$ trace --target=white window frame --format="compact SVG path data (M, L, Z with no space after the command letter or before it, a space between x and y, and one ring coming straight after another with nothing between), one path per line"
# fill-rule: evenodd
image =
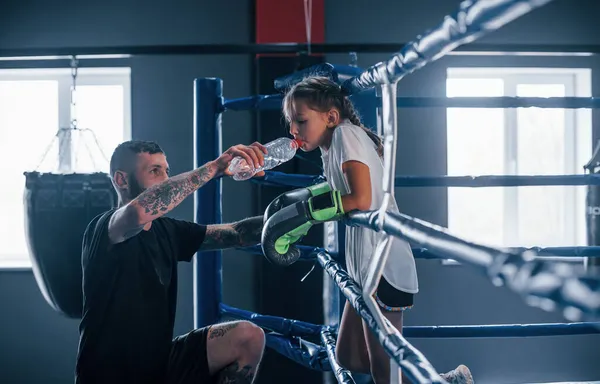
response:
M70 68L36 68L34 69L0 69L0 81L58 81L58 118L59 126L55 129L71 127L71 89L73 82ZM112 67L110 68L77 68L76 86L101 85L119 85L123 87L123 98L124 102L123 117L123 141L130 140L132 135L131 100L131 69L127 67ZM28 254L21 254L8 259L0 256L0 270L31 270L32 266L31 260ZM61 135L59 145L63 147L64 153L72 154L71 142L63 139L67 136ZM71 156L64 156L63 165L70 166ZM110 157L110 152L104 154ZM84 125L78 127L84 129ZM48 139L51 140L51 134Z
M504 84L504 96L515 97L518 84L564 84L566 97L591 97L591 68L473 68L456 67L447 69L447 79L502 79ZM583 165L589 161L592 149L592 134L591 109L565 109L565 165L564 174L583 174ZM569 238L573 239L574 244L565 244L565 246L586 245L585 211L581 202L585 202L585 187L578 187L568 192L566 211L574 213L566 218L568 222L566 227L570 229ZM511 175L517 174L516 144L517 136L517 108L505 108L504 113L505 120L504 175ZM518 235L518 196L516 188L506 188L504 192L505 210L504 233L504 244L513 243ZM576 261L584 258L563 257L557 257L553 259Z

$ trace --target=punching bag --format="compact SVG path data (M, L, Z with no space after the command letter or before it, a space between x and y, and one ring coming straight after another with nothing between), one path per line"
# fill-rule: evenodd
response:
M46 301L57 311L70 318L80 318L82 313L82 278L81 255L83 235L90 221L96 216L116 206L118 200L108 174L104 173L77 174L79 173L65 174L27 172L24 200L25 214L25 231L34 274L38 285Z
M587 185L586 208L587 240L589 246L600 246L600 185ZM600 141L598 141L591 160L584 166L584 168L587 174L600 174ZM587 257L585 260L586 269L591 270L593 269L597 271L600 267L600 257Z

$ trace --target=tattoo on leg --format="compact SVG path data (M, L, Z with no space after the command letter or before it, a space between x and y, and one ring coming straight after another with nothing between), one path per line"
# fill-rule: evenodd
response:
M232 329L236 328L238 326L239 322L232 322L230 323L226 323L222 325L218 325L213 327L211 327L208 339L213 339L217 338L222 337L229 331Z
M252 383L254 376L251 365L246 365L240 368L238 362L236 361L223 369L219 374L219 378L218 383L221 384L248 384Z

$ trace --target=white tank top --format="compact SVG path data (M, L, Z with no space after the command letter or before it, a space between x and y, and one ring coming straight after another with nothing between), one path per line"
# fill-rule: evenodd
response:
M349 161L359 161L369 167L372 192L371 210L378 209L382 203L384 194L382 184L384 168L382 160L377 153L375 145L363 129L352 124L348 120L344 120L334 131L330 148L322 151L322 157L325 175L332 189L338 190L344 195L350 193L349 185L342 170L343 163ZM383 234L374 231L363 227L353 227L347 226L345 251L347 268L350 276L362 286L365 284L369 260L375 253L375 249ZM418 293L418 281L415 262L410 245L403 240L394 237L389 255L383 271L383 277L394 287L399 290L410 293ZM389 209L398 212L396 201L394 199Z

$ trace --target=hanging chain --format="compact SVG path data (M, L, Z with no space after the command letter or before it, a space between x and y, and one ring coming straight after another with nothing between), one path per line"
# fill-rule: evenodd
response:
M78 73L78 61L75 55L71 59L71 70L72 84L70 94L70 128L60 127L49 144L44 151L34 171L37 171L44 162L51 149L52 149L56 142L58 142L58 166L59 170L71 169L71 156L72 130L77 130L76 107L76 81Z
M357 61L358 61L357 52L349 52L350 61L349 65L352 67L356 67L358 66Z
M45 150L39 162L33 171L37 171L44 161L50 151L58 140L59 151L58 155L59 159L59 169L63 171L75 169L77 164L79 153L79 146L83 143L94 168L97 169L96 161L88 142L83 134L90 133L92 138L103 159L108 163L108 159L93 130L86 128L82 129L78 127L77 112L77 88L78 66L79 62L75 55L71 60L71 73L72 83L70 93L70 128L61 127L54 136L52 140ZM75 164L72 164L71 156L75 155ZM77 142L76 148L72 148L76 140ZM74 131L78 133L73 137Z
M94 168L97 169L96 160L88 143L83 133L90 133L94 142L102 157L108 163L108 159L93 130L86 128L82 129L78 127L77 112L76 114L77 104L77 87L78 65L78 61L74 55L71 62L71 74L72 78L71 97L71 130L79 131L80 133L78 136L79 141L76 149L75 150L75 164L77 164L79 152L79 146L82 141L85 146L86 150Z
M77 129L76 100L76 90L78 70L78 61L76 57L77 56L73 56L71 60L71 68L72 84L70 96L70 100L71 106L70 110L71 118L71 129Z

